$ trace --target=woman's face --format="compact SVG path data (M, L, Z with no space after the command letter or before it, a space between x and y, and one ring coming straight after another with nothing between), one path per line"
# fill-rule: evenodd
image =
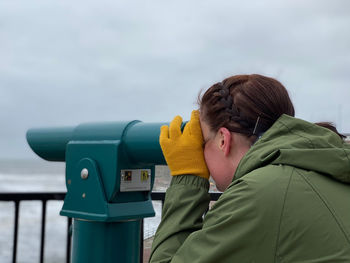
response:
M233 167L229 157L225 155L223 149L220 147L222 142L222 135L219 130L217 133L212 132L206 122L201 120L201 126L203 135L204 145L203 144L204 150L204 155L207 166L212 177L216 184L217 189L220 191L224 191L232 181L234 173Z

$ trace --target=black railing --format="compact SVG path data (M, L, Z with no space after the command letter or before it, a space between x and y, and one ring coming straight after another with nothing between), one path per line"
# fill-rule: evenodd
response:
M14 202L15 206L15 210L14 212L15 216L14 221L14 236L13 241L12 262L16 263L17 257L18 232L19 222L19 210L21 201L41 201L42 203L41 225L40 256L40 263L44 262L45 237L46 219L46 215L47 201L52 200L64 201L65 193L58 192L54 193L0 193L0 201ZM70 229L72 223L72 219L68 217L67 222L67 226L66 261L68 263L70 263L71 241ZM152 192L151 196L153 201L162 201L162 207L164 202L165 196L165 192ZM141 263L143 260L143 232L144 228L142 223L141 244ZM220 197L221 193L210 193L211 199L212 201L216 201Z
M13 245L12 258L12 262L16 263L17 257L18 232L19 222L19 207L21 201L41 201L42 203L41 225L40 242L40 263L44 262L45 235L46 221L46 215L47 201L52 200L64 200L65 193L0 193L0 201L12 201L15 205L14 231ZM70 263L70 259L71 239L69 234L69 230L72 223L72 219L68 217L67 222L67 232L66 255L66 262Z

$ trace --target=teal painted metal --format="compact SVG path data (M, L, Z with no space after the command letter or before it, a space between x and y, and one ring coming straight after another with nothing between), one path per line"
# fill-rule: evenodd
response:
M136 169L140 168L147 169L151 169L151 175L155 175L155 170L154 166L141 166L137 164L129 163L120 150L121 146L120 141L94 141L92 142L70 142L67 147L67 157L66 172L66 178L67 194L61 214L70 217L100 221L112 221L133 219L154 216L154 212L151 202L150 191L122 192L120 190L121 174L120 170L125 169ZM84 167L89 170L89 177L85 180L81 180L80 173ZM153 186L154 176L151 176L151 186Z
M109 223L92 222L88 221L74 220L73 225L72 262L77 263L110 263L121 262L140 263L140 245L139 247L141 222L140 220L136 221Z
M124 142L127 153L131 160L135 163L147 163L153 165L162 164L166 165L158 140L161 126L168 123L145 123L138 121L132 121L130 122L93 123L83 124L74 127L30 129L27 133L27 140L32 150L42 158L49 161L65 161L66 147L69 142L74 141L106 141L120 140Z
M50 128L30 129L27 133L27 141L33 151L42 158L46 160L53 161L64 161L65 159L66 145L71 139L73 135L74 129L73 127L62 127L64 128L58 127L60 128Z
M129 127L124 136L126 151L128 155L133 162L144 164L166 164L165 160L162 153L159 143L159 139L160 127L167 123L145 123L139 122Z
M51 161L66 161L66 182L67 192L61 214L73 218L75 222L73 238L72 262L139 262L139 243L141 218L155 216L150 196L154 181L155 165L160 164L166 164L159 143L160 126L165 123L143 123L139 121L126 122L94 123L82 124L75 127L32 129L27 132L27 140L34 152L44 159ZM139 185L129 187L131 182L135 183L136 177L132 177L131 173L138 174ZM87 169L88 175L84 177L80 176L83 169Z
M138 121L125 122L94 123L82 124L75 127L32 129L27 132L27 139L31 147L38 155L47 160L54 161L66 161L66 176L67 196L61 214L71 217L91 220L110 221L140 218L154 214L151 203L150 192L120 192L120 174L122 169L151 169L151 188L154 181L154 165L159 164L166 164L158 141L160 128L165 123L143 123ZM130 213L129 217L120 209L124 202L132 202L138 212ZM80 180L80 170L89 165L90 175L87 180ZM100 187L96 191L96 185ZM84 160L84 165L80 164Z

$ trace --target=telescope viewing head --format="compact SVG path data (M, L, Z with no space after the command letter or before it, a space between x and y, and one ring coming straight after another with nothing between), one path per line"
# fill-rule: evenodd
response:
M145 123L138 121L128 122L89 123L71 127L48 128L30 129L27 133L27 141L34 152L42 158L49 161L55 161L66 162L66 180L67 194L60 214L69 217L100 221L115 221L133 219L153 216L154 212L150 196L154 181L155 171L155 165L166 165L159 143L160 128L164 123Z

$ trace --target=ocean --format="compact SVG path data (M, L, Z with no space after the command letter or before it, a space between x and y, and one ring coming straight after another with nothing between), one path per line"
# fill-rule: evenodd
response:
M19 192L65 192L65 164L57 162L49 162L42 160L0 160L0 193ZM42 207L40 201L23 201L20 203L18 240L17 255L17 263L24 263L39 262L41 214ZM47 204L44 263L54 263L65 262L66 236L67 218L59 215L63 202L61 201L49 201ZM12 262L14 218L14 202L0 202L0 263L8 263ZM153 205L157 216L144 219L144 240L153 236L160 221L161 211L161 203L154 200ZM165 191L170 182L169 169L165 166L157 166L155 183L153 191Z

